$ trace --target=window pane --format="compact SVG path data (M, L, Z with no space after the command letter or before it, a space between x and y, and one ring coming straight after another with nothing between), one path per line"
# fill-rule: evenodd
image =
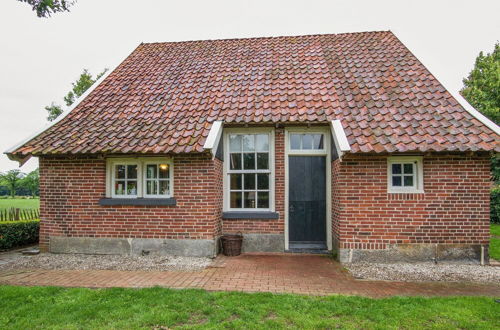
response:
M306 150L307 149L312 149L313 139L311 134L303 134L302 137L302 149Z
M413 174L413 164L403 164L404 168L403 169L405 174Z
M402 180L401 176L393 176L392 179L392 186L401 186L402 184Z
M233 152L237 152L241 151L241 135L231 135L229 136L230 144L230 151Z
M301 135L299 134L291 134L290 137L290 148L293 150L300 150L301 146L300 145L300 141Z
M115 178L120 179L125 179L125 165L116 165L115 168Z
M323 134L313 134L313 149L315 149L319 150L323 149Z
M171 183L167 180L161 180L159 183L159 194L162 195L168 195L169 193L169 183Z
M260 135L256 135L256 151L268 151L269 149L269 135L265 134L258 134Z
M240 192L231 192L230 195L230 207L233 208L242 208L242 193Z
M256 193L254 192L244 192L244 208L254 208L256 207L255 202L256 204L255 198Z
M411 186L409 187L413 186L413 176L404 176L404 186Z
M127 178L130 179L136 179L137 177L137 165L127 165Z
M169 165L167 164L160 164L159 167L159 178L169 178Z
M269 174L257 174L257 185L258 189L266 190L269 189Z
M242 169L241 160L242 162L241 154L230 154L230 169L233 170L240 170Z
M147 178L157 178L156 172L157 170L157 165L147 165L147 171L146 169L147 174Z
M230 177L230 189L235 190L241 190L242 188L242 174L231 174Z
M255 154L253 153L245 153L244 156L244 165L243 169L255 169Z
M401 164L392 164L392 174L399 174L403 173L401 171Z
M124 195L125 193L125 181L116 181L115 184L115 194L118 195Z
M260 208L269 208L269 193L267 192L258 192L258 196L257 207Z
M127 181L127 195L136 195L137 193L137 185L136 181Z
M242 138L243 147L243 151L255 151L255 144L254 146L255 139L255 135L243 135Z
M267 153L258 153L257 156L257 169L269 169L269 154Z
M255 181L256 175L254 174L244 174L244 189L247 190L251 190L255 189L256 186Z
M151 195L156 195L157 193L157 181L155 180L147 180L146 183L146 194Z

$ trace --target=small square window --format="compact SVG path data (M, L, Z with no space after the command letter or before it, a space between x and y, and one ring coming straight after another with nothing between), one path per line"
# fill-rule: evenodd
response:
M414 157L402 156L400 157L389 157L388 162L388 193L423 193L423 180L422 157Z

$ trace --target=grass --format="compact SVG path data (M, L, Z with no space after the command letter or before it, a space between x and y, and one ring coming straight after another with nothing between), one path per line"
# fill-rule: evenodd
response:
M336 327L374 329L419 328L458 328L491 329L497 327L500 321L500 305L491 298L475 297L432 298L414 297L397 297L382 299L343 296L315 297L292 295L276 295L265 293L207 292L200 290L174 290L158 288L142 289L88 289L76 288L0 286L0 329L46 328L73 329L81 328L150 329L157 327L208 328L331 328Z
M7 198L5 199L0 199L0 209L12 208L12 207L16 208L27 209L35 209L39 208L39 200L38 198L34 199L14 198L15 199Z
M500 224L491 224L490 229L491 235L495 236L499 236L500 238Z
M497 236L495 237L491 237L490 239L489 254L491 258L498 260L500 260L500 224L491 224L491 229L490 231L492 236Z

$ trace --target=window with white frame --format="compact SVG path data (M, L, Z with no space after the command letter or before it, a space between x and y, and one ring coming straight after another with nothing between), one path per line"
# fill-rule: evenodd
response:
M271 151L271 134L267 132L262 133L231 133L227 134L228 148L227 147L228 163L226 166L227 184L225 191L226 197L226 208L230 210L267 210L271 209L272 176L271 165L272 158Z
M422 157L412 157L403 156L399 157L388 157L388 192L393 193L419 193L423 192L423 178Z
M108 186L107 193L108 197L119 198L140 198L144 197L151 198L168 198L173 196L173 189L172 185L173 179L173 164L171 159L159 158L139 158L135 159L111 158L107 160L108 174Z
M324 150L324 134L318 133L290 133L290 150Z

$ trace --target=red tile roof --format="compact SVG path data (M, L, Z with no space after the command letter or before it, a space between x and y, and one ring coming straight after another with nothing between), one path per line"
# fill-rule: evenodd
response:
M14 151L12 155L18 156L51 154L136 153L170 153L201 152L212 123L218 119L228 123L326 122L335 119L341 120L353 153L366 152L449 151L500 151L500 137L465 110L411 52L390 31L342 34L160 43L142 44L87 97L60 122Z

